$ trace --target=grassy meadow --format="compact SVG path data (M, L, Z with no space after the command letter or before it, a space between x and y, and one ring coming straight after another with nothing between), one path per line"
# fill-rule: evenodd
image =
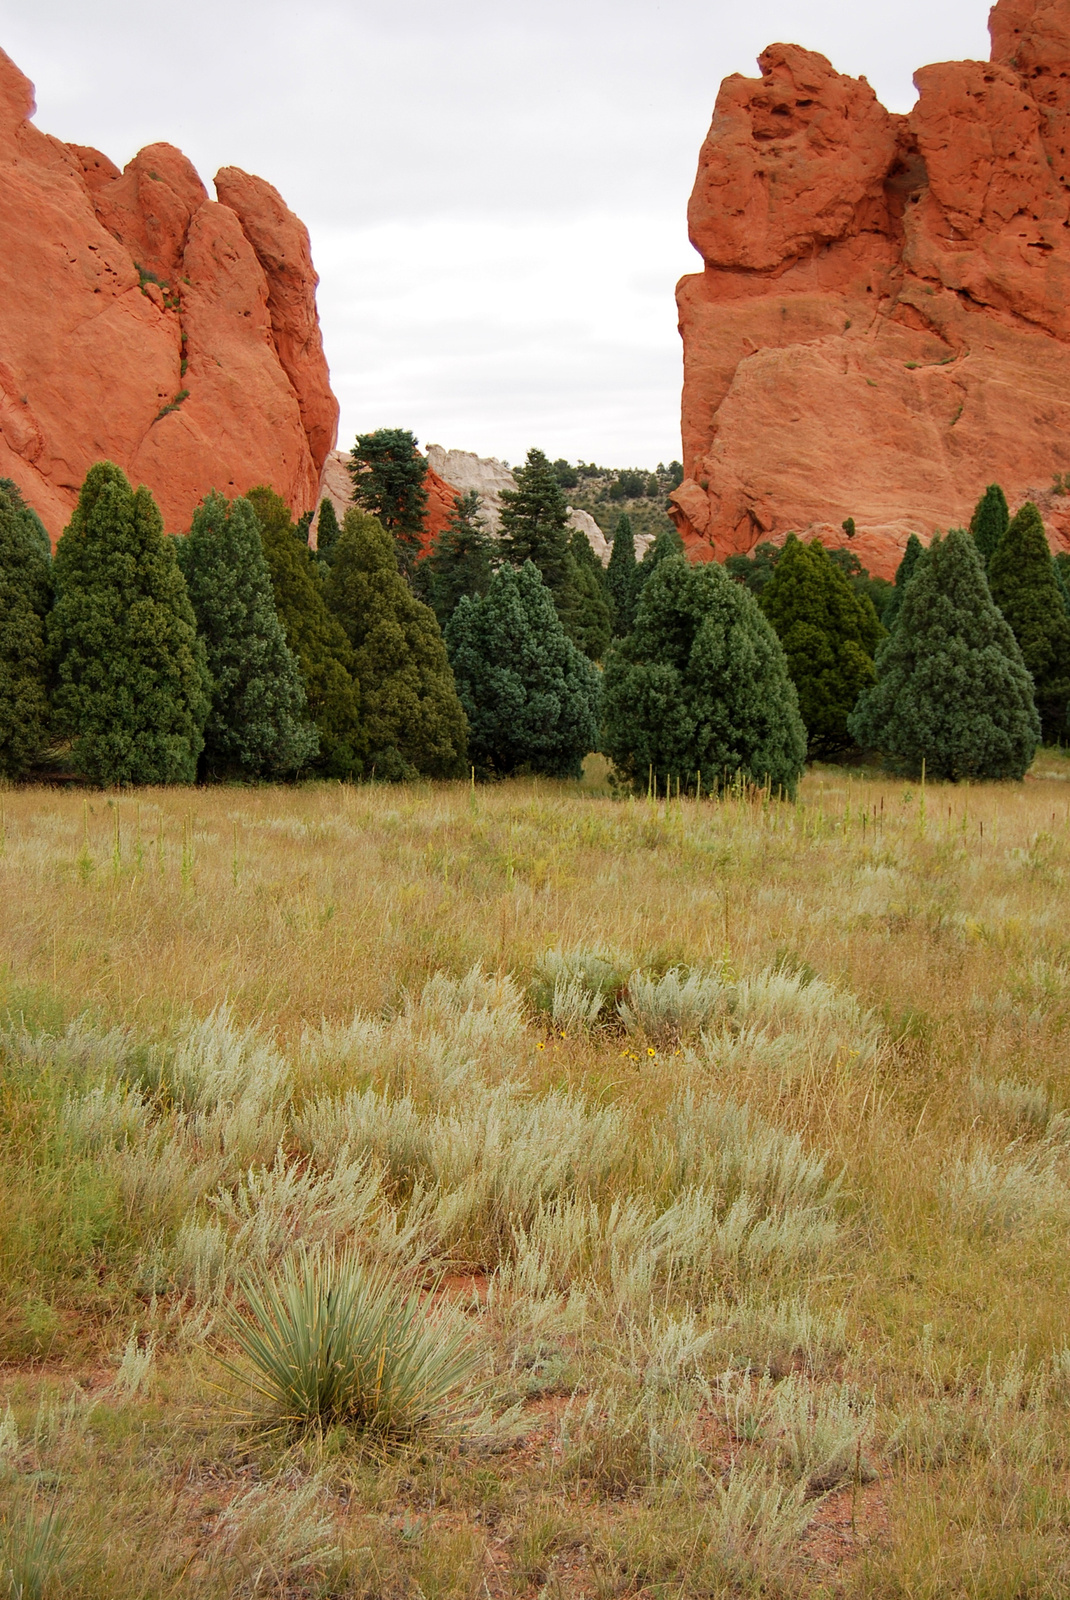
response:
M926 786L827 767L810 771L794 807L746 793L711 802L613 799L597 763L584 784L179 789L116 794L31 788L0 792L0 1595L450 1597L674 1596L1056 1597L1070 1585L1070 759L1045 751L1024 785ZM410 1300L424 1337L464 1356L450 1405L411 1432L271 1426L239 1335L253 1289L347 1250Z

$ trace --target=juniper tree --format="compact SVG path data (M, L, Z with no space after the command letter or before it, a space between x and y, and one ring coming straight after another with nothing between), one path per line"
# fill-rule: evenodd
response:
M954 780L1021 778L1033 760L1041 727L1033 701L1032 682L1011 629L991 597L976 542L964 529L953 529L943 538L936 537L919 558L904 596L897 626L876 652L876 683L862 695L848 725L853 736L862 746L882 752L898 769L917 774L924 764L928 775Z
M321 501L317 522L317 556L328 564L332 558L332 553L340 530L333 504L327 497Z
M584 758L597 744L601 687L599 672L566 635L551 595L533 561L518 568L501 566L483 597L462 597L446 629L446 641L462 704L469 722L469 758L487 775L502 776L522 770L560 777L579 777Z
M354 655L355 671L361 685L364 728L368 746L368 762L382 778L405 778L417 773L433 777L458 776L465 768L467 726L438 624L433 611L414 596L399 570L393 541L376 518L353 508L346 513L325 588L327 604L345 631Z
M416 438L410 430L380 429L370 433L358 435L351 452L349 468L353 483L353 498L356 506L376 516L395 541L399 565L406 575L410 576L421 553L428 496L424 486L428 462L419 454Z
M671 524L659 531L654 541L646 550L638 566L637 593L637 603L643 589L663 561L683 554L684 548L682 539L677 529Z
M763 590L758 603L779 637L798 696L800 714L807 731L809 752L813 755L829 754L851 743L846 720L862 691L874 682L873 653L884 634L871 601L853 592L848 579L817 540L805 545L789 534L772 579Z
M593 550L585 532L581 529L572 529L569 540L569 576L564 600L560 609L566 633L591 661L601 661L612 639L612 609L606 586L605 572Z
M894 590L885 607L882 619L884 628L890 632L895 625L901 610L903 599L908 585L925 548L918 537L912 533L909 538L895 575Z
M606 572L606 583L612 605L614 635L620 637L630 631L633 622L639 584L634 535L630 519L626 513L621 513L617 520L613 536L611 552Z
M330 614L324 598L320 564L295 536L288 507L269 487L260 486L246 496L257 515L264 554L271 577L276 610L289 648L298 662L309 714L318 732L320 752L315 769L330 777L353 778L362 774L365 749L359 686L354 676L354 654L341 624Z
M89 470L70 523L58 544L54 566L57 599L49 618L49 645L55 674L54 721L58 736L70 740L73 764L84 776L103 784L161 784L194 782L211 688L205 656L173 541L165 536L159 510L147 488L133 489L118 467L103 461Z
M661 793L670 785L711 793L738 776L793 796L806 759L806 735L782 647L753 595L714 562L695 567L680 556L663 559L641 592L632 633L612 646L605 665L602 749L622 776L639 792L653 779Z
M1010 518L1008 505L1002 488L996 483L987 487L976 506L970 522L970 531L974 538L984 566L987 570L994 554L1009 525Z
M990 594L1012 630L1034 684L1034 698L1045 742L1057 743L1067 738L1067 707L1070 700L1070 625L1040 513L1034 503L1026 502L1011 521L988 565Z
M481 499L476 491L454 497L454 509L447 527L438 534L428 554L417 567L429 603L434 611L441 627L445 626L461 598L466 595L478 596L486 592L492 577L498 543L487 529L480 513Z
M1064 551L1059 551L1053 558L1056 578L1066 611L1070 616L1070 554Z
M769 541L763 541L757 545L750 554L739 554L728 556L724 562L725 569L731 578L743 584L755 594L759 596L772 579L783 549Z
M13 481L0 478L0 777L16 779L24 776L47 742L49 710L46 627L53 596L51 549L49 538L36 514L28 508Z
M318 734L307 718L306 698L297 661L288 647L278 615L255 509L243 498L229 504L222 495L212 492L195 511L189 536L175 542L212 678L211 707L204 731L203 770L210 775L240 774L251 776L289 773L308 765L319 752Z

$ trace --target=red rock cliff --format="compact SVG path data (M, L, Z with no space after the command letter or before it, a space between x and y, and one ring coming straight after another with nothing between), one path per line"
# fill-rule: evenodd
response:
M154 492L170 532L187 529L195 504L212 487L232 495L269 482L299 514L316 504L320 472L336 438L338 407L330 388L315 309L316 278L306 230L270 185L235 168L222 169L213 202L187 159L173 146L158 143L141 151L122 173L100 152L47 137L32 125L33 87L0 50L0 215L4 218L0 268L0 476L14 479L56 538L68 519L84 475L94 460L111 459Z
M1000 481L1014 505L1033 493L1041 498L1053 546L1070 549L1070 500L1050 494L1053 475L1070 469L1070 3L1066 0L1001 0L991 13L992 61L930 65L915 74L920 100L908 117L888 114L865 81L838 74L824 57L792 45L772 45L759 60L761 79L729 78L722 84L689 207L690 234L706 269L681 281L677 294L685 362L682 421L685 481L675 493L675 518L694 559L720 558L795 530L817 533L830 545L847 543L840 524L851 516L858 530L851 547L872 571L891 577L908 537L964 523L987 482Z

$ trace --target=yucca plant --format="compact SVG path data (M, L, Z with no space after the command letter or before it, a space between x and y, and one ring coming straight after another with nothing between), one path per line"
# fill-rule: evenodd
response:
M41 1600L58 1591L58 1575L69 1549L69 1541L54 1506L38 1517L32 1503L20 1512L0 1518L0 1600Z
M247 1363L245 1370L224 1361L228 1371L247 1380L269 1413L273 1427L293 1432L339 1425L385 1437L403 1438L422 1431L441 1431L457 1423L477 1386L474 1378L481 1359L462 1330L429 1321L416 1292L401 1292L387 1270L366 1267L349 1251L334 1259L300 1249L284 1261L276 1278L251 1274L240 1281L248 1313L231 1312L227 1326Z

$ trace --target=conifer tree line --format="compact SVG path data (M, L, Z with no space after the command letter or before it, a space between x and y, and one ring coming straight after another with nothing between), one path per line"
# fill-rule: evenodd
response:
M98 784L157 784L312 777L395 780L536 772L575 777L592 749L611 758L617 781L638 791L710 793L741 779L790 797L808 759L833 757L857 743L901 770L946 777L1022 777L1040 742L1070 739L1069 559L1051 558L1039 510L1029 502L1012 517L998 485L984 491L969 529L908 543L894 583L876 588L854 556L795 538L719 564L689 565L676 530L665 530L638 562L628 515L618 517L606 570L569 522L558 470L533 449L502 509L500 536L489 533L477 494L458 495L449 524L423 552L423 459L407 431L359 436L353 454L354 503L340 523L330 501L301 519L266 485L230 502L213 492L196 509L188 535L168 538L152 496L105 461L91 468L53 559L45 530L12 483L0 479L0 777L24 778L44 756Z

